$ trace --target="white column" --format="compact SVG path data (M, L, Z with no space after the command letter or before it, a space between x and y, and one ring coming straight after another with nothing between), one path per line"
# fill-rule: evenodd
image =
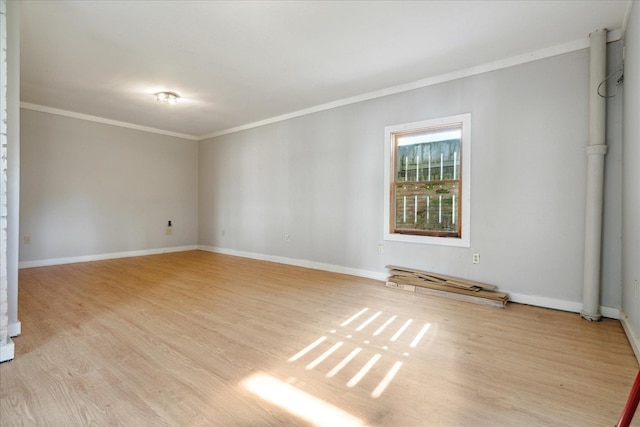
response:
M598 87L606 77L606 46L607 30L598 30L590 33L589 129L589 138L587 150L587 185L585 220L584 264L583 295L583 308L581 312L582 317L591 321L597 321L601 319L600 308L600 288L603 202L604 184L604 159L607 149L605 138L606 128L606 99L598 94ZM599 90L603 95L607 92L604 84Z
M6 56L7 34L6 0L0 0L0 152L1 156L0 165L0 362L13 359L14 355L14 346L8 335L7 260L7 177L6 173L7 167L7 128L6 124L7 112L7 60Z
M8 331L10 338L21 334L21 325L18 319L18 280L19 258L19 221L20 191L20 5L20 1L7 1L7 122L7 205L8 209L7 254L7 271L8 323Z
M18 294L18 244L19 204L19 60L19 2L0 0L1 21L0 30L0 148L1 156L0 179L0 363L14 358L14 345L10 337L20 334L20 323L17 318Z

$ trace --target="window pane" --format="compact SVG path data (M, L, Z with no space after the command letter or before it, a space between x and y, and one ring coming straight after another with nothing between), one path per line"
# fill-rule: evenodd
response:
M450 180L460 179L460 150L461 130L460 128L400 136L396 139L397 148L396 157L396 181L417 181Z
M460 181L434 181L418 183L396 183L395 188L395 232L427 232L436 233L448 236L458 236L460 227L459 215L460 211Z

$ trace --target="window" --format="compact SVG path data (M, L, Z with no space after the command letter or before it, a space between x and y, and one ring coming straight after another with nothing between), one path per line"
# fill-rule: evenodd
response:
M470 114L449 117L386 127L385 132L385 240L389 240L466 247L470 246L469 214L470 190Z

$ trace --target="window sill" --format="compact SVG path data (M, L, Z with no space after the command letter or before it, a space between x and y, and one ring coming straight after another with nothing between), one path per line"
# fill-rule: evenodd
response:
M459 247L470 247L470 242L468 236L466 239L464 236L460 238L424 236L394 233L385 233L383 239L386 241L393 241L409 243L444 246Z

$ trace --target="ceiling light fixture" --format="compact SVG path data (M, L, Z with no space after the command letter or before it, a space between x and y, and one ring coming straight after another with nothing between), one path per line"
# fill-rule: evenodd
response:
M173 92L170 92L164 91L162 92L158 92L153 95L156 97L156 102L160 102L168 104L176 104L178 99L180 97L177 93Z

